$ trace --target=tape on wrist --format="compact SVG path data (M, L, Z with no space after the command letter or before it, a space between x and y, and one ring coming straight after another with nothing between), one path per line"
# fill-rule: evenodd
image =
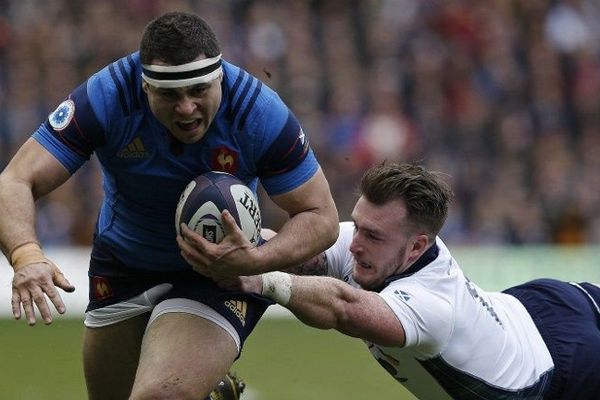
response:
M274 272L269 272L262 275L263 282L262 287L262 295L271 299L282 306L286 306L289 302L292 290L292 283L291 276L286 273L278 271L272 271Z
M9 260L11 265L15 271L21 268L31 264L38 263L49 263L48 259L44 255L42 250L40 246L37 242L26 242L13 248L9 254Z

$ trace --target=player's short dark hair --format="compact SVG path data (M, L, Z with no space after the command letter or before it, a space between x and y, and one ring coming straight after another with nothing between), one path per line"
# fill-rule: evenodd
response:
M207 59L220 55L220 47L215 34L209 24L198 15L182 12L168 12L148 23L144 30L140 44L140 56L142 64L150 64L157 59L171 65L179 65L193 61L203 53Z
M408 164L392 164L375 166L366 171L360 182L360 194L371 203L378 205L383 205L391 201L400 199L405 203L408 214L407 219L412 229L424 229L426 234L433 240L441 229L447 217L449 204L454 196L451 188L445 181L441 173L427 170L423 166Z

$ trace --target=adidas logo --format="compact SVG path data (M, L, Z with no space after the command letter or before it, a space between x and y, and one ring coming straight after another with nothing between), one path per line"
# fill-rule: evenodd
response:
M245 326L245 320L247 309L247 301L228 300L224 303L226 307L227 307L239 318L242 325L243 326Z
M147 152L143 143L139 137L137 137L118 152L117 157L122 158L130 159L137 158L145 158L150 156L149 152Z

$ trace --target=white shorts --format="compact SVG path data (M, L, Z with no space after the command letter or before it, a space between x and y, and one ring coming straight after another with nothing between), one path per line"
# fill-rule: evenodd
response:
M166 283L152 287L139 295L127 300L104 307L86 312L84 323L87 328L99 328L115 324L145 313L152 312L146 327L148 327L160 316L169 313L184 313L198 316L216 324L225 330L232 338L235 342L239 353L241 347L239 334L229 321L210 307L198 301L182 298L173 298L164 300L158 303L158 299L172 288L172 284Z

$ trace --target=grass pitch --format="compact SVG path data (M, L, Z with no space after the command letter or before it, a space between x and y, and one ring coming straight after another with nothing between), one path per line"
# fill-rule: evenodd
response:
M248 384L248 390L241 400L295 400L318 399L353 400L382 399L406 400L414 399L382 369L371 356L362 341L344 336L334 331L323 331L307 327L294 319L262 319L246 343L241 357L232 368ZM15 400L79 400L87 398L81 364L81 348L83 329L83 321L58 317L50 327L39 324L31 328L23 322L6 319L0 320L0 398Z
M246 343L242 356L233 368L248 384L248 390L241 400L415 400L382 369L370 355L362 341L344 336L334 331L322 331L305 326L294 319L263 319ZM0 400L78 400L86 398L81 361L81 349L83 325L81 320L57 317L51 326L38 325L32 328L22 321L0 320ZM498 290L539 277L552 277L566 280L600 282L600 269L596 266L600 255L600 246L574 247L561 247L539 246L504 248L498 247L456 248L454 254L468 276L487 290ZM67 275L73 278L78 270L81 275L78 286L86 287L88 275L75 267L82 264L57 257L58 265L72 265ZM6 288L9 294L9 276L0 274L0 288ZM83 294L82 305L86 304L86 291L79 291ZM88 249L83 249L81 257L87 259ZM8 306L11 302L7 297L0 305Z

